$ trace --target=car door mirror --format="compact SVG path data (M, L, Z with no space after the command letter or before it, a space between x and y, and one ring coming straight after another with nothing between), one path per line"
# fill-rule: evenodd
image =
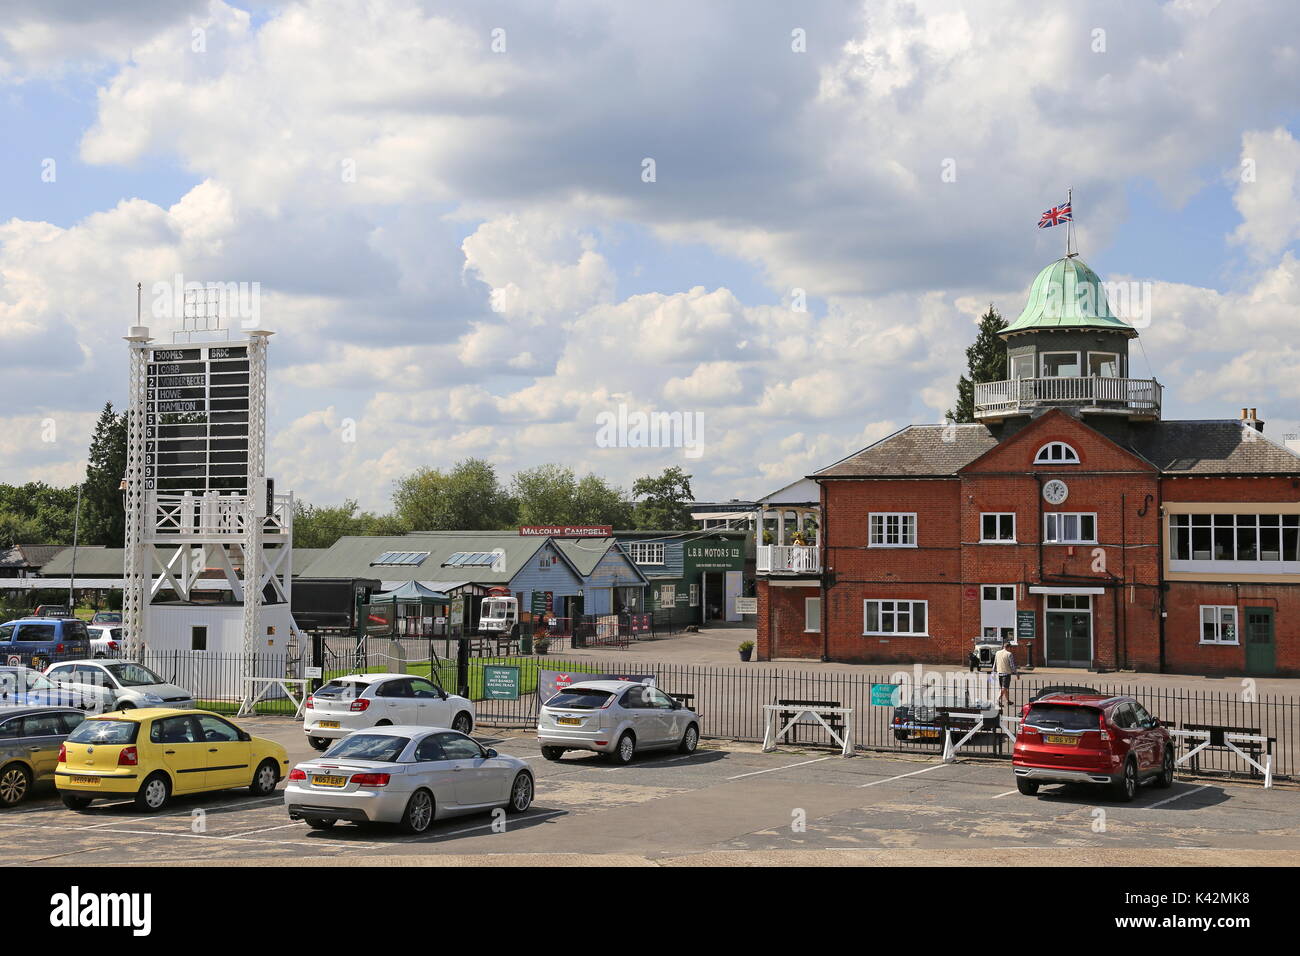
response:
M485 757L489 759L498 757L499 753L494 749L487 749L485 752Z

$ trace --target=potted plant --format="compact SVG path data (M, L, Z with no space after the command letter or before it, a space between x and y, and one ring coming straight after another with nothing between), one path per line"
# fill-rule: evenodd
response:
M738 646L739 654L742 661L746 662L750 661L754 645L753 640L744 640Z
M542 636L536 639L535 644L534 644L537 655L546 655L548 652L550 644L550 638L546 636Z

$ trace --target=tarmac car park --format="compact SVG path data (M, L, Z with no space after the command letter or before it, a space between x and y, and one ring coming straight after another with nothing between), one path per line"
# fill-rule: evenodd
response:
M965 861L1150 863L1161 862L1290 862L1300 850L1300 789L1285 782L1267 791L1247 780L1179 777L1170 789L1142 788L1131 803L1116 803L1092 787L1046 785L1033 798L1019 794L1009 760L962 757L945 765L933 753L897 755L860 751L849 760L819 748L761 753L758 744L708 741L693 753L646 754L625 767L591 754L571 753L560 763L543 760L534 730L476 730L479 745L525 762L534 776L535 798L529 810L500 819L485 813L436 820L423 834L404 834L387 825L340 826L315 831L305 820L291 820L283 792L260 797L246 792L177 794L166 809L141 815L128 794L102 798L75 815L49 793L36 793L19 808L0 811L0 863L200 863L230 865L336 859L340 865L406 860L429 863L448 857L522 861L641 863L785 860L791 862L951 862L957 849ZM297 721L265 717L238 720L241 729L284 745L291 766L323 759L308 746Z

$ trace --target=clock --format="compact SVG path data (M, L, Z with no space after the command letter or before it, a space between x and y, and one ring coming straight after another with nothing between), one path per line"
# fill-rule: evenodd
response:
M1068 496L1068 487L1065 482L1058 479L1054 479L1045 483L1042 490L1043 497L1049 504L1058 505L1064 502Z

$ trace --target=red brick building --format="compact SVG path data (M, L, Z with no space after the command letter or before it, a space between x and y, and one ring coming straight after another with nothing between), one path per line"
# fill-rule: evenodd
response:
M1128 376L1128 345L1137 332L1113 316L1097 275L1073 255L1052 264L1036 278L1024 313L1001 334L1007 345L1009 380L976 385L976 424L912 425L810 476L821 489L816 555L759 566L758 659L807 658L854 662L961 664L978 638L1011 640L1022 662L1032 653L1037 665L1221 674L1300 675L1300 457L1266 437L1251 409L1235 420L1164 421L1158 382Z

